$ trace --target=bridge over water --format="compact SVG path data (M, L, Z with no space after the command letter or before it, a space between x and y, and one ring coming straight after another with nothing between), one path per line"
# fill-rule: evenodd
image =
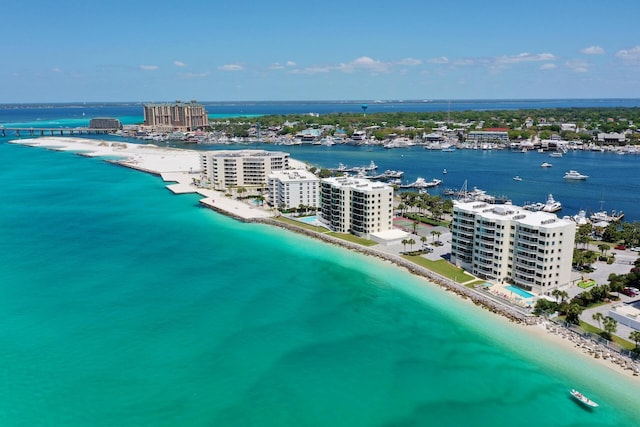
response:
M60 127L56 128L24 128L14 127L10 128L0 127L1 136L6 138L7 134L14 133L18 138L24 135L32 136L43 136L47 135L54 136L92 134L108 134L116 132L118 129L114 128L110 129L101 129L85 127L65 128Z

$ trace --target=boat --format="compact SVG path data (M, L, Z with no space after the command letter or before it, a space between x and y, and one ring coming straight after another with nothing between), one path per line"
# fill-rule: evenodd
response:
M542 208L542 211L552 213L556 212L562 209L562 204L554 199L552 194L549 194L548 198L546 202Z
M379 167L374 163L373 159L368 166L364 167L364 170L369 171L375 170Z
M447 174L447 169L446 168L442 170L444 171L441 173L446 174Z
M430 188L435 187L442 183L442 181L438 179L434 179L430 181L426 181L424 178L418 177L415 182L408 184L402 186L402 188L416 188L420 189L425 188Z
M395 179L402 178L404 172L402 171L390 170L386 170L385 172L380 174L367 176L367 178L374 180L381 180L383 181Z
M622 212L611 211L610 213L606 211L599 211L591 214L589 218L593 223L606 222L610 223L619 221L624 218L624 213Z
M570 393L576 400L585 405L589 407L594 408L599 406L599 404L590 399L589 398L578 391L574 389L573 388L570 392Z
M580 173L574 170L569 170L571 171L566 172L563 178L565 179L576 180L586 180L589 176L581 174Z
M540 166L544 168L547 168L552 167L552 164L547 162L543 162Z
M554 152L548 155L551 157L561 157L564 155L560 152Z
M517 175L513 177L513 180L516 181L522 181L522 178L519 176Z

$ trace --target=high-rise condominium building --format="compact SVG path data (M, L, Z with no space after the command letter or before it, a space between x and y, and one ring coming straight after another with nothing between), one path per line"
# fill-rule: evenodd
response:
M144 105L144 125L152 127L157 130L171 131L174 130L194 130L208 125L208 115L203 105L199 104L193 99L191 102L185 103L178 101L174 103L153 103Z
M312 173L308 171L299 169L293 170L286 170L274 172L268 176L269 192L269 204L280 209L289 209L296 208L302 205L307 207L318 208L320 204L320 179Z
M267 188L268 176L274 172L289 169L289 153L260 150L220 150L218 151L208 151L200 153L201 181L204 186L224 191L232 188L243 187L248 191Z
M330 226L334 231L353 234L363 237L368 237L373 233L383 232L392 229L393 209L393 198L394 190L390 185L361 178L343 177L327 178L321 180L321 203L320 220Z
M522 288L539 293L548 293L555 288L570 283L573 250L576 228L574 221L560 219L554 214L543 212L532 212L513 205L494 205L481 202L455 202L453 213L451 249L451 262L460 267L483 279L512 283Z

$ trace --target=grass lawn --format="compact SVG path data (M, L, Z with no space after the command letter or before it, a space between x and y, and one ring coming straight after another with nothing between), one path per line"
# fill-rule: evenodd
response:
M464 283L475 278L462 270L462 269L451 264L445 260L440 260L434 261L418 256L403 255L402 257L414 263L430 270L434 272L457 282L458 283Z
M579 282L578 282L577 286L583 289L589 288L590 287L596 284L596 281L592 279L586 279L588 280L583 280Z
M378 243L370 240L362 238L346 233L328 232L327 234L334 237L347 241L365 246L373 246Z
M622 347L628 350L632 350L635 348L635 344L615 335L613 335L612 341L616 343ZM582 321L580 321L580 327L586 331L594 334L599 335L603 330L595 326Z

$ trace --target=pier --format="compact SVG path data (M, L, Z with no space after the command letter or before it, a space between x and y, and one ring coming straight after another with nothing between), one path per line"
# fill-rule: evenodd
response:
M0 127L0 130L2 137L6 137L8 133L13 133L18 137L25 135L32 137L35 136L43 136L47 135L54 136L92 134L109 134L115 132L120 129L115 128L103 129L85 127L65 128L60 127L56 128L10 128Z

